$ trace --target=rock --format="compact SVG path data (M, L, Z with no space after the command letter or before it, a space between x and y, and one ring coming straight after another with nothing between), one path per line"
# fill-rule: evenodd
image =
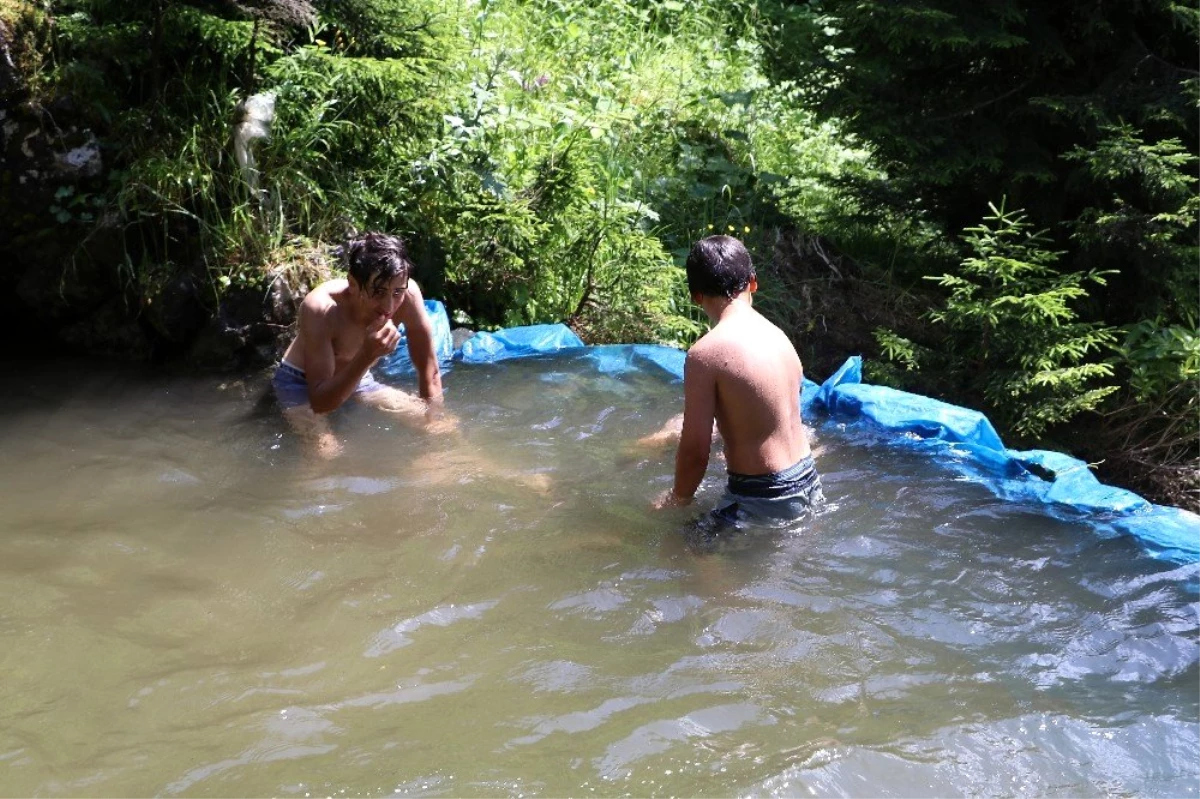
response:
M26 83L23 76L17 66L13 51L14 43L13 31L4 21L0 19L0 107L6 107L18 98L24 95L26 88Z
M475 335L476 331L470 329L465 327L457 327L451 330L452 346L456 350L462 347L463 343L471 338Z
M297 316L299 305L308 291L295 292L281 274L277 274L272 280L267 293L267 318L274 324L287 326L292 324Z
M150 357L150 347L144 334L136 320L132 318L125 303L119 299L112 299L92 309L87 315L63 325L58 334L59 340L69 351L81 355L86 354L107 356L128 360L144 360Z
M46 108L27 101L0 107L0 278L11 288L0 296L0 328L18 332L32 322L47 333L41 346L50 346L56 336L66 347L88 351L94 341L97 353L145 353L146 342L133 346L130 339L139 328L137 303L129 294L128 276L121 273L126 251L122 227L114 217L95 217L96 207L88 198L102 190L104 164L97 139L91 131L74 123L71 103L55 101ZM0 31L0 84L5 70L4 33ZM0 88L0 98L12 100Z
M188 361L197 366L210 369L230 369L237 366L248 343L247 326L232 324L225 318L218 314L202 329L193 342L188 355Z
M200 366L223 369L256 367L276 362L293 338L295 321L299 305L308 291L293 289L281 275L276 275L265 289L258 287L242 287L230 290L222 299L217 312L195 339L188 360Z
M142 311L143 319L152 332L154 353L158 357L170 357L188 349L197 335L208 323L210 312L201 294L202 288L198 279L188 274L180 274L171 278L155 293L147 298Z
M83 142L65 152L55 154L55 163L59 174L67 180L73 181L83 178L97 177L103 173L103 163L99 142L89 129L76 134L83 137Z

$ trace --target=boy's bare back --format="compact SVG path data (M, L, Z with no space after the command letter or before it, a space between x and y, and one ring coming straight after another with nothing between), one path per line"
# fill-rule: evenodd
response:
M714 424L723 440L730 491L752 499L786 499L789 519L819 493L819 485L800 411L802 369L799 357L785 333L753 309L752 296L759 286L750 257L742 242L720 234L700 240L691 248L686 265L689 293L708 318L712 328L689 349L684 367L684 410L675 462L674 487L655 502L656 507L687 504L693 499L708 466Z
M794 348L784 333L745 302L730 303L710 332L692 346L686 360L685 404L703 411L707 404L689 402L695 397L711 396L712 413L723 440L728 471L748 475L768 474L786 469L811 453L801 418L799 402L803 368ZM698 421L703 425L703 413Z

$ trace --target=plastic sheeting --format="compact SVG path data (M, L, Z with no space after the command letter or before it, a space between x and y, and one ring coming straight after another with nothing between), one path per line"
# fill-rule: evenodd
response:
M1041 450L1019 451L1006 448L990 421L982 413L922 396L861 382L861 358L855 355L820 385L806 379L800 397L803 413L810 420L818 413L866 424L897 435L888 438L891 444L930 453L965 478L984 485L1004 499L1045 505L1052 514L1071 519L1086 519L1101 535L1134 535L1153 556L1179 562L1200 562L1200 516L1181 509L1153 504L1135 493L1100 483L1085 462L1060 453ZM454 361L480 363L574 351L604 373L622 373L654 366L682 380L685 352L656 345L587 346L565 325L537 325L476 334L454 350L444 308L437 301L426 301L434 323L438 355L446 367ZM379 370L393 376L414 371L403 346Z
M1084 461L1056 452L1041 450L1019 451L1006 448L988 419L979 412L894 389L861 383L861 357L852 357L814 393L812 404L834 416L864 419L884 429L909 434L899 439L902 444L940 455L947 464L970 479L984 484L1005 499L1046 504L1053 513L1074 518L1088 518L1101 533L1136 536L1156 556L1185 563L1200 560L1200 516L1182 509L1152 504L1134 492L1100 483Z
M425 300L424 304L432 322L435 351L441 365L448 366L456 355L448 316L443 304L436 300ZM414 374L415 368L408 350L407 332L404 325L398 327L401 337L396 349L393 353L379 363L375 368L377 372L390 377Z
M481 332L464 342L459 353L462 361L468 363L488 363L510 359L557 352L566 349L584 348L584 344L575 333L560 323L507 329L493 333Z

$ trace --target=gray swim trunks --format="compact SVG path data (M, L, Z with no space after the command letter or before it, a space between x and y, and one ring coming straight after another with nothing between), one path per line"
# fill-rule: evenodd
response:
M813 458L809 456L783 471L764 475L745 475L729 472L726 492L713 510L696 521L684 534L689 544L700 549L710 551L747 526L777 527L796 520L821 507L825 501Z
M285 361L281 361L274 374L272 384L280 406L285 410L301 406L309 406L309 397L308 386L304 371ZM376 381L370 371L366 371L355 390L354 396L370 393L384 388L383 384Z

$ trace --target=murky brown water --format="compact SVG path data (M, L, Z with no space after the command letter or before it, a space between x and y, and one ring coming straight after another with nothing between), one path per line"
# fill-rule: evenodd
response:
M352 796L367 795L1183 796L1200 794L1197 568L1150 560L1133 544L1006 503L914 456L816 419L828 511L795 531L763 535L739 552L701 558L680 548L676 532L687 513L651 514L648 501L670 484L670 457L631 453L626 446L678 410L680 388L657 375L602 376L562 358L453 369L448 404L465 418L465 440L453 447L401 429L368 408L348 407L334 419L347 455L328 465L309 464L277 415L256 405L263 383L163 377L77 364L9 369L0 405L0 795ZM715 499L722 476L714 462L705 491Z

